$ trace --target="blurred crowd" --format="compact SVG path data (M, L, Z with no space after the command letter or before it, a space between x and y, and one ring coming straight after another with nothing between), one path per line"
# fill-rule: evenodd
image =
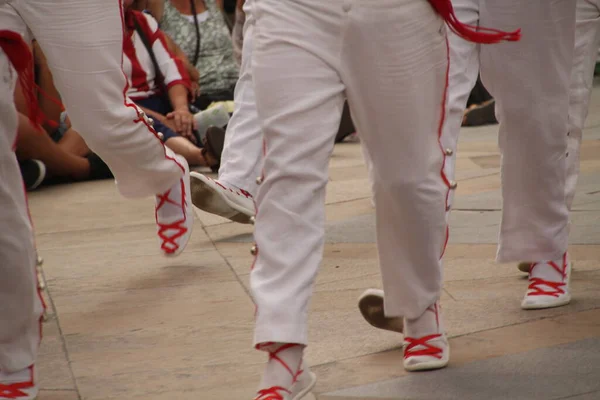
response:
M219 168L228 120L234 108L233 96L241 62L242 35L245 16L242 7L245 0L124 0L124 17L123 69L129 83L127 94L132 101L145 112L164 144L185 158L192 167L206 167L216 172ZM19 113L19 132L16 150L26 188L31 190L45 184L112 178L112 174L100 157L90 151L82 137L71 126L68 115L61 103L61 96L56 89L44 55L34 40L32 46L35 65L34 79L38 90L38 104L45 117L43 134L29 122L21 88L16 88L15 99ZM463 125L468 126L495 123L493 100L479 81L470 98ZM348 107L346 105L336 141L340 142L356 135Z
M241 25L243 21L242 0L124 0L124 14L123 69L129 84L127 95L147 116L165 145L186 158L190 165L208 167L216 171L219 166L227 122L233 110L233 93L238 77L241 54ZM90 151L82 137L71 127L68 114L61 103L61 96L54 86L53 79L42 51L34 40L31 44L34 57L34 73L38 104L45 117L44 133L28 121L26 102L20 87L15 90L15 100L19 113L19 132L16 150L25 184L29 191L45 184L111 178L111 173L100 157Z

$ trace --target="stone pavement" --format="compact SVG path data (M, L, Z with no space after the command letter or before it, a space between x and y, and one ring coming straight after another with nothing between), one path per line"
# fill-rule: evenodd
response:
M458 191L451 219L451 240L445 256L445 287L442 299L452 350L450 367L436 372L406 374L401 365L401 335L375 330L362 320L355 302L365 288L380 287L369 185L358 143L337 145L331 163L331 178L327 198L327 244L311 307L309 360L319 378L314 395L321 400L425 399L429 400L522 399L562 399L585 400L600 399L600 188L600 88L595 90L582 153L582 174L572 217L571 253L576 264L572 285L574 301L564 308L525 312L518 307L527 285L515 265L498 265L493 261L500 213L499 166L495 127L464 129L458 151ZM119 197L111 181L45 188L30 194L30 204L48 288L46 295L50 308L38 365L42 389L40 400L108 399L249 400L256 388L265 357L251 348L254 309L248 292L251 228L197 211L195 230L187 250L176 260L160 257L154 232L152 199L130 201Z

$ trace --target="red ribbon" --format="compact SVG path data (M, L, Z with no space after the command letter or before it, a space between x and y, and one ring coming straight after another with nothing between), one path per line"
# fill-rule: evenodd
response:
M498 43L502 41L518 41L521 37L521 28L512 32L508 32L495 29L481 27L465 24L459 21L454 12L451 0L428 0L432 6L444 20L451 30L460 37L466 40L477 43L488 44Z

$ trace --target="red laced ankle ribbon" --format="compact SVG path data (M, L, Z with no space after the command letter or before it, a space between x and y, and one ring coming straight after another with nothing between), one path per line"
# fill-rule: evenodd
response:
M0 30L0 47L4 52L12 65L19 75L19 82L25 98L28 116L32 124L36 127L40 128L42 123L46 122L49 125L54 128L58 127L57 121L47 120L39 107L37 96L38 91L44 96L62 107L59 101L46 94L35 84L33 55L28 45L18 33L7 30Z
M528 289L531 291L526 294L529 296L537 296L542 295L558 297L566 292L563 288L566 284L565 280L567 267L566 262L566 252L563 258L563 268L559 267L553 260L547 263L561 275L563 279L563 282L548 281L541 278L535 277L529 279L530 283ZM533 263L530 267L530 274L533 269L539 263ZM540 287L543 285L548 287L552 290L545 290Z
M257 350L266 350L269 355L269 360L274 360L280 363L293 377L292 384L296 383L297 379L304 372L299 367L296 373L276 354L293 347L298 346L300 344L288 343L281 346L274 351L269 351L264 348L276 344L272 342L267 342L267 343L256 345ZM291 391L279 386L269 387L258 391L257 396L254 400L284 400L282 393L283 392L291 394Z
M284 392L290 394L292 393L285 388L276 386L277 387L272 387L267 389L259 390L258 395L254 400L285 400L281 393Z
M407 344L404 353L404 358L407 359L416 356L430 356L438 359L442 358L443 349L432 345L427 342L441 337L441 334L432 334L419 338L405 337L404 339ZM436 323L439 331L439 324L438 303L436 302L426 310L427 311L435 313ZM419 346L423 347L418 350L414 350L414 348Z
M0 399L18 399L30 396L22 390L34 387L33 377L29 381L12 383L10 384L4 384L0 383ZM33 375L33 371L31 368L31 374Z
M18 399L21 397L25 397L29 395L20 389L25 389L32 386L25 383L16 383L8 385L0 384L0 399Z
M405 349L404 356L405 359L416 356L430 356L441 360L443 350L440 348L432 345L427 342L441 337L441 334L434 334L418 338L405 337L404 340L408 343ZM418 346L422 346L422 349L416 350L413 349Z
M518 41L521 36L520 28L512 32L508 32L495 29L481 27L465 24L459 21L455 14L450 0L429 0L430 4L443 19L453 32L465 40L477 43L488 44L498 43L502 41Z
M185 218L169 224L165 224L158 222L158 210L166 204L169 203L181 208L181 204L178 203L169 198L171 190L169 190L163 194L158 195L159 203L156 207L156 218L159 229L158 234L162 241L161 247L165 253L170 254L175 252L180 248L176 241L180 237L187 233L188 229L185 226ZM172 230L177 232L167 237L167 232ZM183 187L182 186L181 190L183 194L185 189ZM184 204L186 199L181 199ZM183 186L183 182L180 183Z

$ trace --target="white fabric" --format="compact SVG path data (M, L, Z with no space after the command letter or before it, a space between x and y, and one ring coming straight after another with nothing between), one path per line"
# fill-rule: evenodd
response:
M385 292L386 315L416 318L439 298L442 282L440 259L446 240L446 198L449 188L442 178L443 155L438 139L446 83L447 49L444 24L425 0L385 0L374 2L303 0L289 2L263 0L254 3L256 22L254 37L253 70L258 112L263 128L267 151L264 166L265 178L257 195L258 211L255 228L258 255L251 276L251 289L257 306L255 342L307 343L307 307L322 256L324 237L324 203L328 164L339 125L344 99L347 95L356 127L373 163L379 254Z
M501 0L453 0L456 16L465 23L504 30L522 29L521 41L481 46L462 40L455 35L450 35L451 63L449 82L449 115L443 141L443 146L455 150L461 121L468 96L475 83L479 69L484 84L496 100L496 112L499 123L499 143L502 156L502 184L503 210L497 259L501 262L535 261L561 258L567 248L568 232L568 210L565 202L566 162L568 123L568 92L572 62L575 21L575 2L571 0ZM449 157L447 166L453 175L454 157Z
M261 381L259 386L259 390L274 387L282 387L286 389L290 389L296 381L297 375L302 363L304 346L296 346L285 348L286 344L282 343L274 343L268 345L262 346L260 350L274 354L275 358L269 355Z
M57 87L65 104L74 128L81 132L89 146L104 159L115 175L122 195L140 197L164 192L180 180L184 169L172 159L172 153L165 149L159 140L138 117L136 109L124 96L126 81L121 67L122 51L122 23L120 2L115 0L108 3L94 0L29 0L11 2L0 6L0 27L25 35L28 26L38 40L47 58ZM0 363L2 370L13 371L23 369L34 362L39 339L39 318L42 304L36 296L35 279L35 253L21 177L15 157L11 150L17 130L17 122L6 56L0 54L0 178L0 224L2 231L0 238Z
M40 299L37 294L35 268L36 259L32 231L27 208L24 188L15 154L12 149L16 139L18 120L13 100L14 86L16 75L4 53L0 49L0 205L0 224L2 228L0 236L0 372L9 373L22 370L35 362L40 336L40 317L43 310ZM2 23L2 28L25 33L6 23Z
M26 24L37 39L47 59L57 88L60 93L74 128L83 136L87 143L107 164L115 176L119 190L125 197L144 197L164 192L181 179L184 168L176 163L170 150L164 147L159 139L138 116L137 107L123 95L126 83L121 64L123 53L122 42L123 38L122 11L120 1L114 0L109 4L92 0L59 0L50 2L42 0L14 1L0 8L0 24Z
M255 21L252 8L254 0L247 0L244 5L244 10L246 17L243 29L242 59L239 79L236 85L234 96L235 109L227 128L221 164L219 171L219 180L236 187L243 189L256 196L257 188L256 178L261 175L263 152L263 137L256 110L254 88L251 65L252 64L253 38L255 26Z
M579 170L580 160L580 148L585 120L588 114L591 91L593 86L594 72L596 61L596 51L600 46L600 0L577 0L576 19L575 46L573 57L573 65L570 84L569 127L567 167L566 195L567 205L570 210L574 198Z
M375 202L374 197L375 189L374 185L375 179L374 175L373 164L370 158L369 154L367 150L364 145L363 147L361 144L361 152L363 156L367 170L368 174L368 180L370 185L372 196L371 202L373 206L374 208L375 206Z

